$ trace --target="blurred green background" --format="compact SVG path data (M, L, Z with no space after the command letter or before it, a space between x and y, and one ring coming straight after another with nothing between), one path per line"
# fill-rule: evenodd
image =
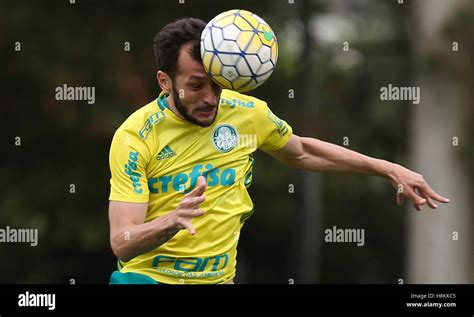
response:
M410 206L401 209L395 205L395 191L385 179L360 175L307 173L284 167L263 153L257 153L251 194L255 204L255 213L246 223L240 238L236 281L240 283L369 283L436 282L472 283L472 250L473 134L474 6L472 1L341 1L282 0L254 1L180 0L109 1L76 0L34 1L0 0L0 34L1 86L0 227L39 229L39 246L0 242L0 283L71 283L107 283L116 262L109 245L107 212L109 187L108 151L114 131L135 110L157 97L159 92L151 38L166 24L183 17L198 17L207 21L222 11L237 8L249 10L264 18L272 27L278 39L280 53L276 71L266 83L250 94L267 101L274 112L290 124L296 134L316 137L376 157L400 163L421 172L433 187L453 199L453 204L439 211L411 216L416 211ZM390 84L397 86L421 86L421 105L415 105L408 101L380 101L380 87ZM333 228L365 228L365 245L324 243L324 229ZM55 100L55 88L63 85L96 87L96 102ZM459 240L454 240L450 233L459 231ZM126 42L130 42L130 51L123 50ZM454 146L452 137L458 137L459 144ZM430 230L421 237L418 230Z

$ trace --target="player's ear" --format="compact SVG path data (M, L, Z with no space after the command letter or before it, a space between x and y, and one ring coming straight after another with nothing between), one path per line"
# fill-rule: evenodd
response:
M158 71L157 74L157 80L162 91L163 91L166 93L170 93L171 89L171 80L169 76L165 73L162 71Z

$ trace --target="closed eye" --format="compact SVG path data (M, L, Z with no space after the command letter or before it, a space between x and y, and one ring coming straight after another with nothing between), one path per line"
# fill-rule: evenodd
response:
M190 89L194 90L198 90L202 89L203 85L200 83L193 84L195 83L187 85L191 88Z

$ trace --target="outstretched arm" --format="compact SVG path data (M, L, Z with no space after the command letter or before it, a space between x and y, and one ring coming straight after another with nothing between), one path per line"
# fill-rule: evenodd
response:
M373 158L331 143L326 142L313 138L292 135L291 139L282 149L275 151L266 151L271 155L278 160L293 167L314 171L338 171L355 172L381 176L388 178L392 184L397 188L397 203L402 206L404 197L409 198L417 210L420 210L420 206L426 203L432 208L437 208L434 200L445 203L449 202L449 199L443 197L433 191L421 175L402 166L383 160Z

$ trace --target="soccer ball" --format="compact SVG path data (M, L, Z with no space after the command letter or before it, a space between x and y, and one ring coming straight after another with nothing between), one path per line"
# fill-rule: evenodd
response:
M268 24L258 16L248 11L242 10L231 10L219 14L207 24L201 35L201 56L205 70L215 82L224 88L245 92L255 89L266 81L275 69L278 56L278 46L276 37Z

